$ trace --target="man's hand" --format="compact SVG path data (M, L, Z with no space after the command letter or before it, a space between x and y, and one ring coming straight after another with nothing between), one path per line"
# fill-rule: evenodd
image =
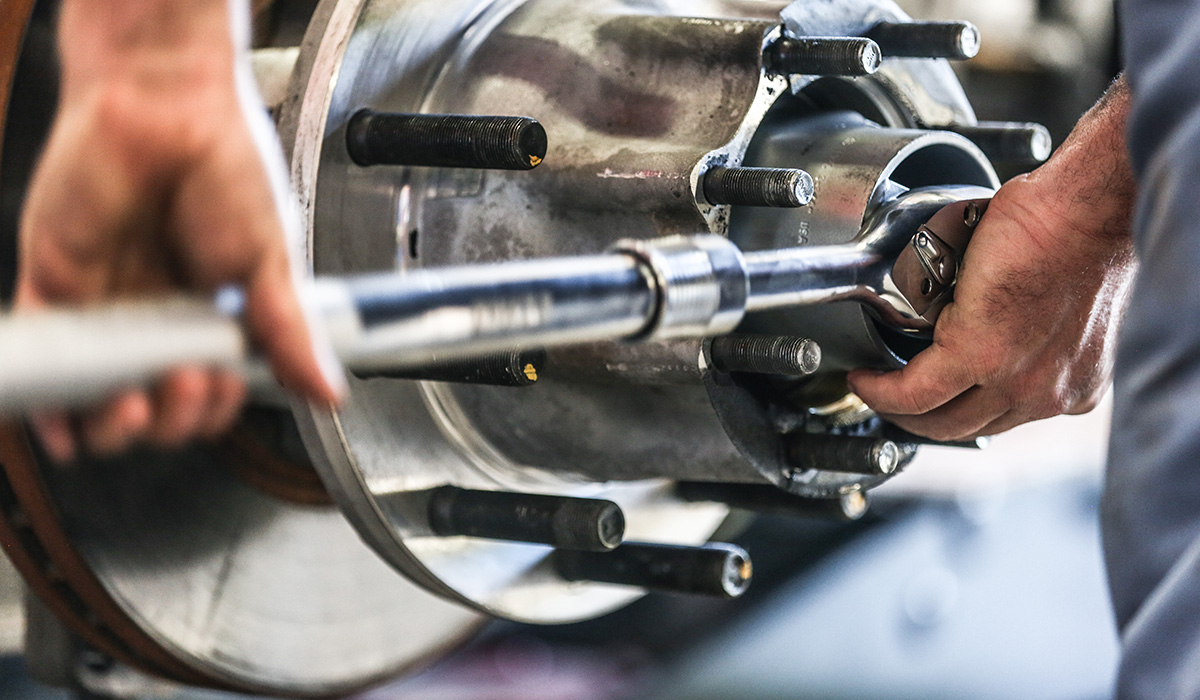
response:
M273 134L244 63L246 10L225 0L65 0L59 32L63 79L59 111L45 152L34 177L23 214L17 307L33 308L50 304L85 304L120 298L160 295L179 290L208 294L229 283L245 288L250 331L285 386L316 401L336 402L342 382L331 351L319 350L296 293L297 270L288 255L291 214L286 176ZM246 392L240 380L228 373L187 366L168 374L152 392L129 391L82 417L77 431L62 414L39 416L33 421L49 453L59 459L70 459L81 442L95 454L112 454L144 438L159 446L176 446L192 438L216 436L235 419Z
M849 377L851 388L880 415L908 431L939 440L956 440L998 434L1023 423L1065 413L1078 414L1092 410L1106 391L1111 378L1117 328L1126 305L1135 266L1129 227L1136 186L1126 156L1124 133L1130 98L1123 79L1119 79L1101 102L1085 116L1062 147L1038 170L1010 181L998 191L968 248L953 302L944 309L935 328L933 345L901 370L888 373L855 371Z

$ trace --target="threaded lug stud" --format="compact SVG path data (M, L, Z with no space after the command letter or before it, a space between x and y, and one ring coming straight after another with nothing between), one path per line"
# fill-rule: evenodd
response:
M471 490L447 486L433 490L429 506L429 522L434 533L441 536L464 536L549 545L558 549L603 552L611 550L620 544L624 536L625 520L620 507L611 501L547 495Z
M797 433L789 436L786 441L787 457L793 468L799 470L813 469L876 476L889 476L899 467L904 456L902 448L892 440L873 438Z
M547 134L541 124L529 117L493 116L434 115L373 112L363 108L352 117L347 127L347 148L352 161L361 166L383 165L514 170L529 170L538 166L545 158L548 146Z
M981 34L973 23L963 21L941 22L884 22L876 23L865 35L876 42L885 57L942 58L953 60L966 60L977 56L981 43Z
M799 38L785 37L774 42L768 50L766 61L768 69L780 73L792 75L812 75L859 76L872 75L879 67L883 54L879 45L873 40L863 37L805 37Z
M711 341L710 354L714 368L724 372L740 372L797 376L811 375L819 369L821 361L821 347L814 341L800 337L760 335L745 335L735 334L715 338Z
M1003 122L981 122L976 125L948 125L945 129L961 135L971 140L990 159L997 162L1020 164L1037 164L1045 161L1050 157L1053 147L1052 138L1046 127L1035 123Z
M493 386L524 387L533 386L539 380L545 364L546 354L544 350L525 351L510 350L464 360L431 363L419 368L409 369L365 369L354 372L360 378L380 377Z
M698 547L639 543L627 543L607 553L557 551L554 556L554 565L560 576L569 581L585 581L633 586L666 593L706 595L727 598L738 598L748 588L752 578L753 568L749 555L741 548L731 544L713 543Z
M702 185L704 197L710 204L788 208L801 207L811 203L816 185L810 174L798 169L737 167L715 166L704 173Z

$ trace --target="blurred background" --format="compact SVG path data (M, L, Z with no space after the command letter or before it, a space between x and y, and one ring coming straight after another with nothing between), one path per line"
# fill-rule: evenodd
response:
M1109 413L1108 403L1089 416L1057 419L1027 426L998 438L983 452L926 448L906 473L875 492L872 514L856 524L834 524L773 517L732 518L726 538L747 548L755 556L756 584L736 602L652 596L605 619L548 629L494 622L478 640L418 677L362 696L363 700L896 700L909 698L995 700L1096 700L1110 696L1117 653L1100 552L1098 508ZM986 3L963 0L907 0L899 3L916 18L969 20L979 25L985 41L977 59L956 65L981 120L1037 121L1048 126L1058 144L1120 69L1111 0L1008 0ZM0 699L58 700L77 696L44 688L29 681L21 654L23 623L20 581L0 558ZM227 696L151 686L131 677L137 695L200 700ZM96 674L122 674L98 661Z

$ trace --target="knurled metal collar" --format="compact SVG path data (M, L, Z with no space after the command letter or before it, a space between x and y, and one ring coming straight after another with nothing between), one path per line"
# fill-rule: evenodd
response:
M744 318L749 288L745 262L740 249L724 237L708 234L693 236L676 236L647 240L624 240L617 243L613 250L633 255L645 264L651 274L658 291L658 308L645 333L646 337L664 338L710 336L731 332Z

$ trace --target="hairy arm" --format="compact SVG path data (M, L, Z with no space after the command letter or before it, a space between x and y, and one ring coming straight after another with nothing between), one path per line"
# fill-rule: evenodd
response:
M1118 325L1127 302L1134 269L1130 224L1136 190L1126 151L1125 130L1131 99L1123 77L1117 80L1097 105L1085 115L1063 145L1037 170L1008 182L996 194L968 249L953 302L940 315L932 346L898 372L856 371L849 376L851 388L883 417L912 432L945 441L1000 433L1023 423L1065 413L1076 414L1092 410L1105 393L1111 379Z
M273 131L255 91L246 58L249 9L235 0L64 0L58 27L63 87L55 124L30 188L22 219L17 304L19 310L53 304L85 304L120 298L160 295L180 290L208 294L229 283L245 288L250 332L286 387L317 401L336 401L340 388L340 374L330 352L312 332L296 292L298 269L289 255L289 236L296 235L285 171ZM129 391L85 414L76 431L62 414L37 416L34 423L51 455L66 460L81 444L100 455L115 452L143 439L165 447L221 432L235 419L246 392L239 379L204 367L184 367L170 373L152 391Z

